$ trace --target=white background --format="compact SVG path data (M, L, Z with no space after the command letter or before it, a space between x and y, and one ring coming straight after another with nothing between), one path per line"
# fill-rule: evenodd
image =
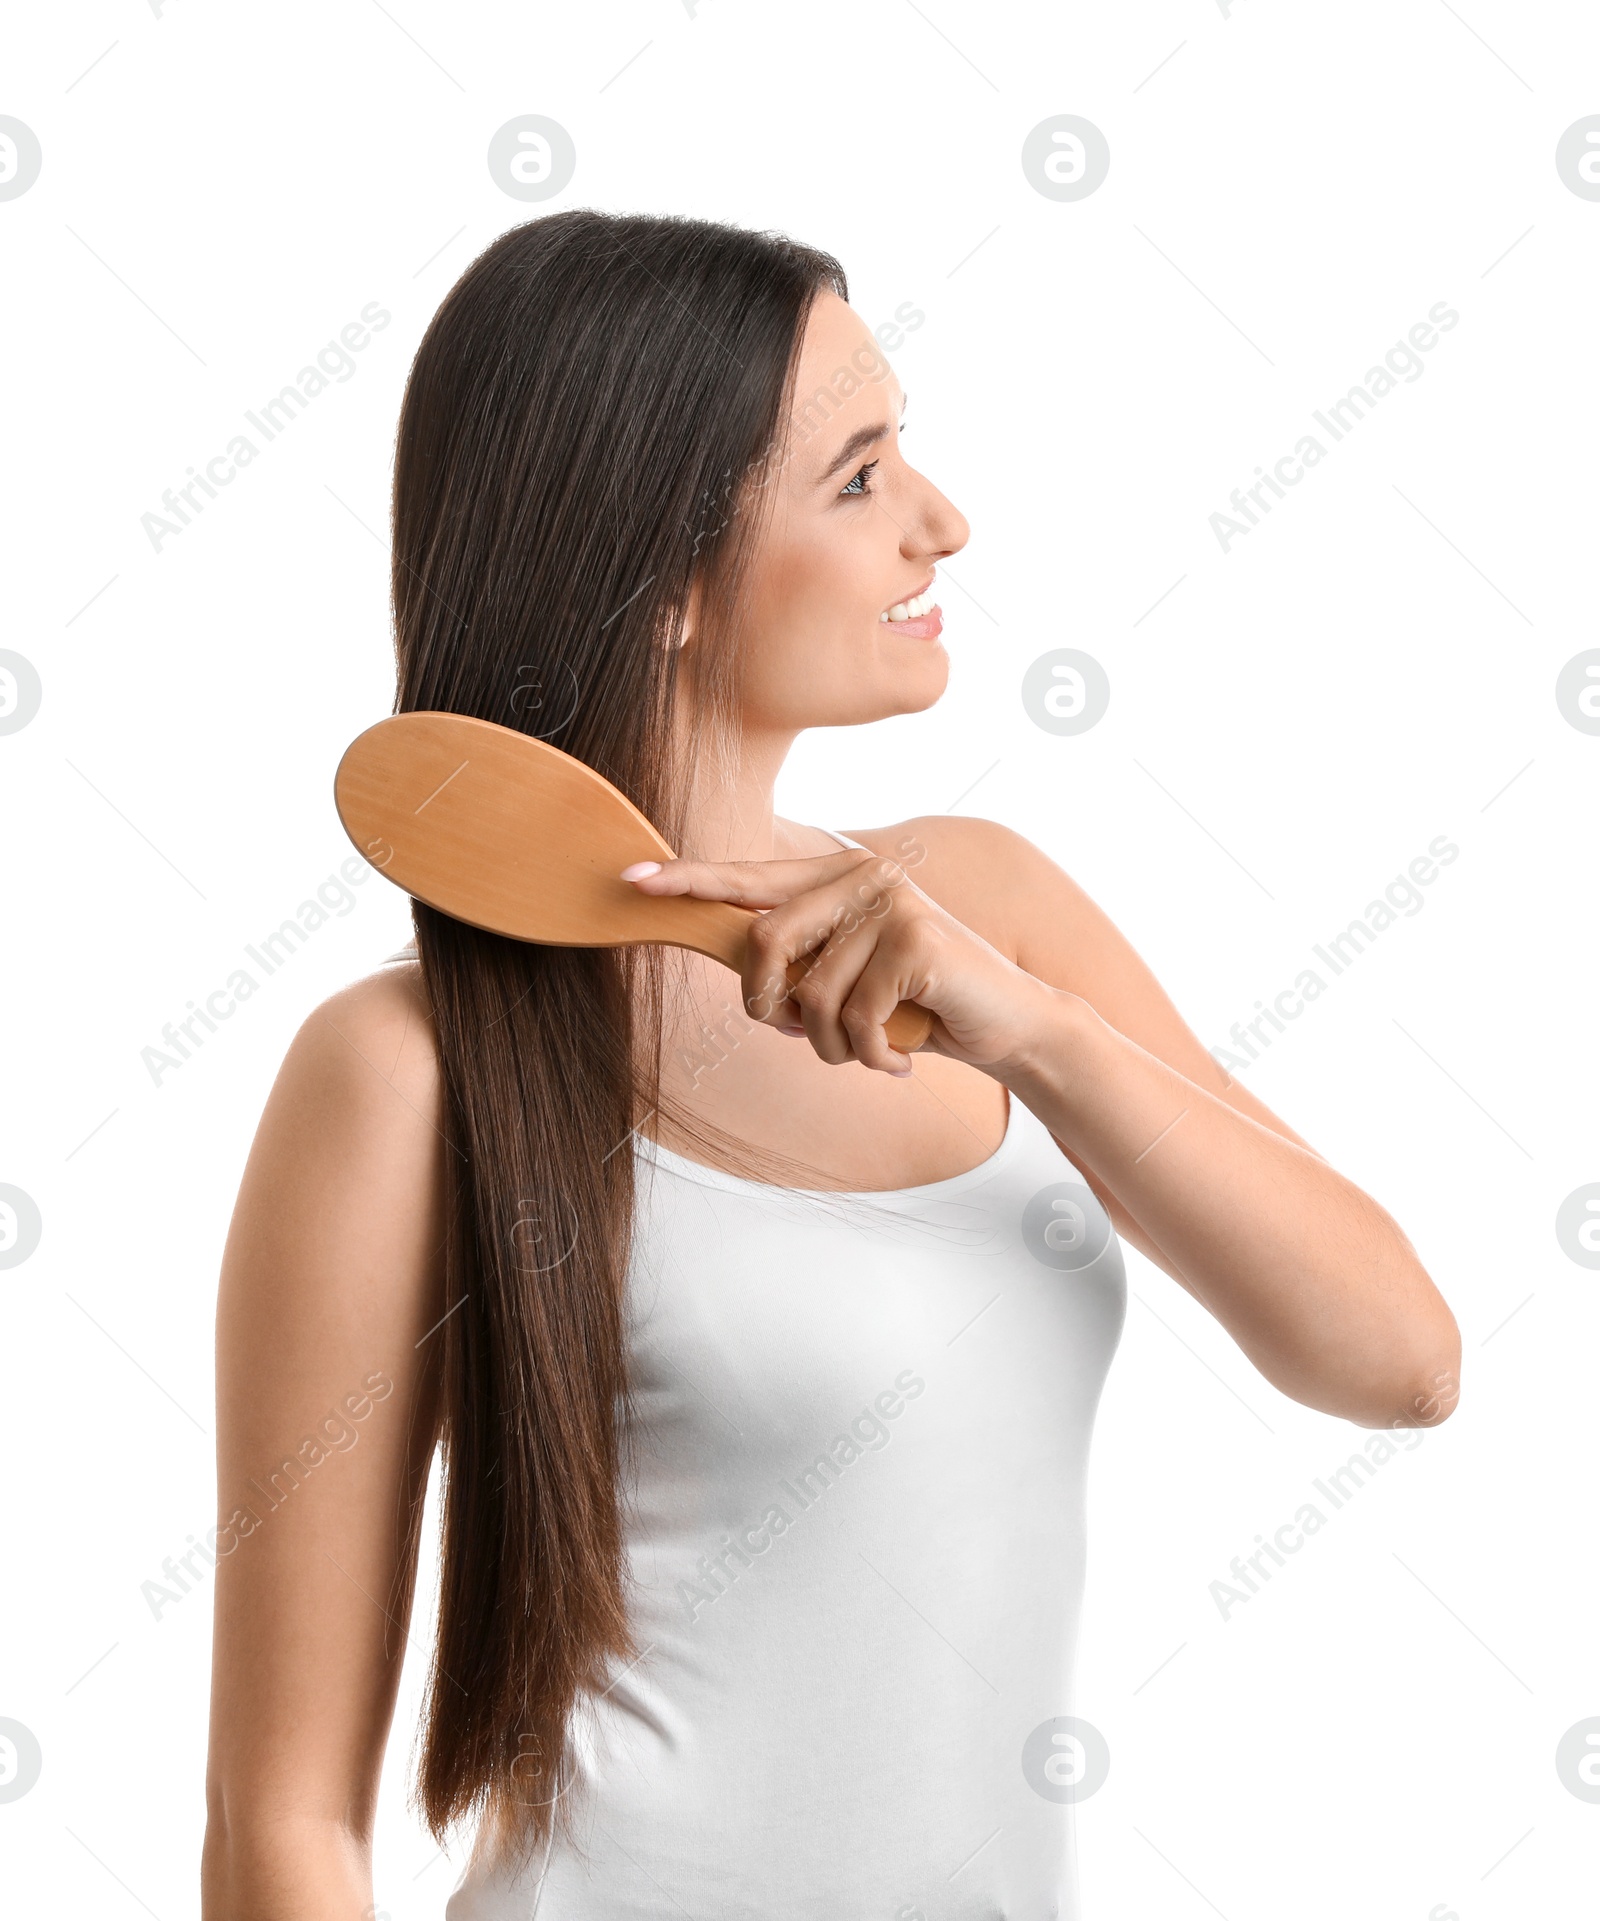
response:
M1553 158L1562 130L1600 107L1600 22L1575 5L1176 0L1074 11L900 0L797 6L646 0L594 9L354 0L242 10L194 0L84 0L11 14L0 104L43 144L37 184L5 203L7 646L43 676L38 718L0 742L9 920L1 1174L43 1210L39 1251L0 1276L6 1452L1 1709L42 1743L39 1785L0 1810L9 1912L196 1915L210 1629L208 1589L152 1615L140 1588L213 1519L211 1329L218 1253L256 1118L296 1025L407 938L404 899L374 878L192 1059L154 1085L140 1054L347 858L330 782L342 746L390 706L384 527L393 423L410 352L452 279L499 230L558 205L687 212L784 229L839 253L869 324L912 301L927 317L897 355L914 458L964 509L975 531L946 598L952 690L931 714L801 742L779 795L789 816L849 828L952 807L1006 821L1050 851L1126 930L1208 1046L1279 991L1441 833L1461 850L1422 898L1243 1074L1254 1091L1399 1218L1462 1322L1465 1394L1459 1415L1382 1469L1258 1595L1223 1620L1209 1590L1366 1438L1277 1396L1187 1295L1129 1251L1132 1302L1096 1440L1079 1708L1111 1742L1110 1781L1078 1811L1086 1917L1516 1917L1577 1911L1600 1817L1557 1778L1560 1735L1600 1709L1591 1451L1599 1278L1557 1243L1560 1202L1600 1175L1593 1120L1594 799L1600 743L1557 708L1559 669L1593 645L1595 322L1600 206L1564 186ZM1461 321L1264 523L1224 554L1207 521L1442 299ZM154 552L139 522L373 300L393 324L194 524ZM384 1784L376 1900L394 1918L440 1915L454 1872L405 1810L417 1660L411 1662ZM485 166L493 131L526 112L556 118L577 143L576 178L545 208L508 199ZM1105 720L1073 739L1036 727L1019 698L1027 665L1060 645L1092 653L1112 682ZM1019 161L1030 128L1069 111L1104 129L1110 178L1075 204L1035 192Z

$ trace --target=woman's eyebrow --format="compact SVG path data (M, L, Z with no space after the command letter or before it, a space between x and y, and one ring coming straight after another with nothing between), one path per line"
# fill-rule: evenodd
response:
M866 425L856 430L843 444L836 458L819 478L818 484L827 481L869 447L884 439L890 430L886 422L875 425ZM907 400L903 395L900 412L903 419Z
M885 438L889 431L888 423L860 427L846 440L834 460L819 478L819 483L830 478L868 448Z

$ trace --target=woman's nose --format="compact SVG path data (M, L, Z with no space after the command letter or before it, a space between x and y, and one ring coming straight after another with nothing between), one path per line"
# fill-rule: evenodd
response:
M902 548L908 558L927 557L938 560L960 551L970 538L970 526L957 508L930 483L922 482L925 493L919 512L913 521L908 522Z

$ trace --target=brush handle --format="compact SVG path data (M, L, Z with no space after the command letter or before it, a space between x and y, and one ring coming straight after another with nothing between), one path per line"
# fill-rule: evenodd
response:
M750 924L759 916L752 910L722 902L688 902L683 904L700 910L693 915L694 938L683 936L680 943L721 962L736 973L742 973ZM912 1001L901 1002L885 1022L884 1032L892 1048L912 1054L926 1042L933 1023L933 1015ZM793 961L785 972L790 987L798 984L810 970L806 958Z

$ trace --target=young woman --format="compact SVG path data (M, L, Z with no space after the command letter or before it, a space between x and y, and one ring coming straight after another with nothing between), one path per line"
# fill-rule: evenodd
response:
M487 935L418 905L416 950L320 1007L292 1044L250 1157L225 1258L219 1318L221 1516L205 1914L213 1921L353 1921L369 1913L372 1815L410 1619L422 1498L436 1443L443 1454L442 1574L417 1796L436 1835L476 1817L477 1849L447 1912L458 1921L1076 1916L1071 1797L1086 1753L1070 1712L1089 1429L1124 1311L1120 1235L1196 1296L1280 1391L1359 1425L1432 1424L1453 1406L1459 1343L1453 1319L1396 1222L1215 1064L1125 939L1065 873L1016 833L977 818L926 817L846 835L774 816L773 783L797 734L927 709L946 686L937 572L968 538L963 517L904 456L899 389L830 257L776 237L705 223L572 211L497 239L449 294L417 353L398 430L393 575L401 709L452 709L540 734L619 784L685 855L632 884L762 909L743 980L680 952L548 950ZM889 1047L882 1024L902 999L937 1017L915 1059Z

